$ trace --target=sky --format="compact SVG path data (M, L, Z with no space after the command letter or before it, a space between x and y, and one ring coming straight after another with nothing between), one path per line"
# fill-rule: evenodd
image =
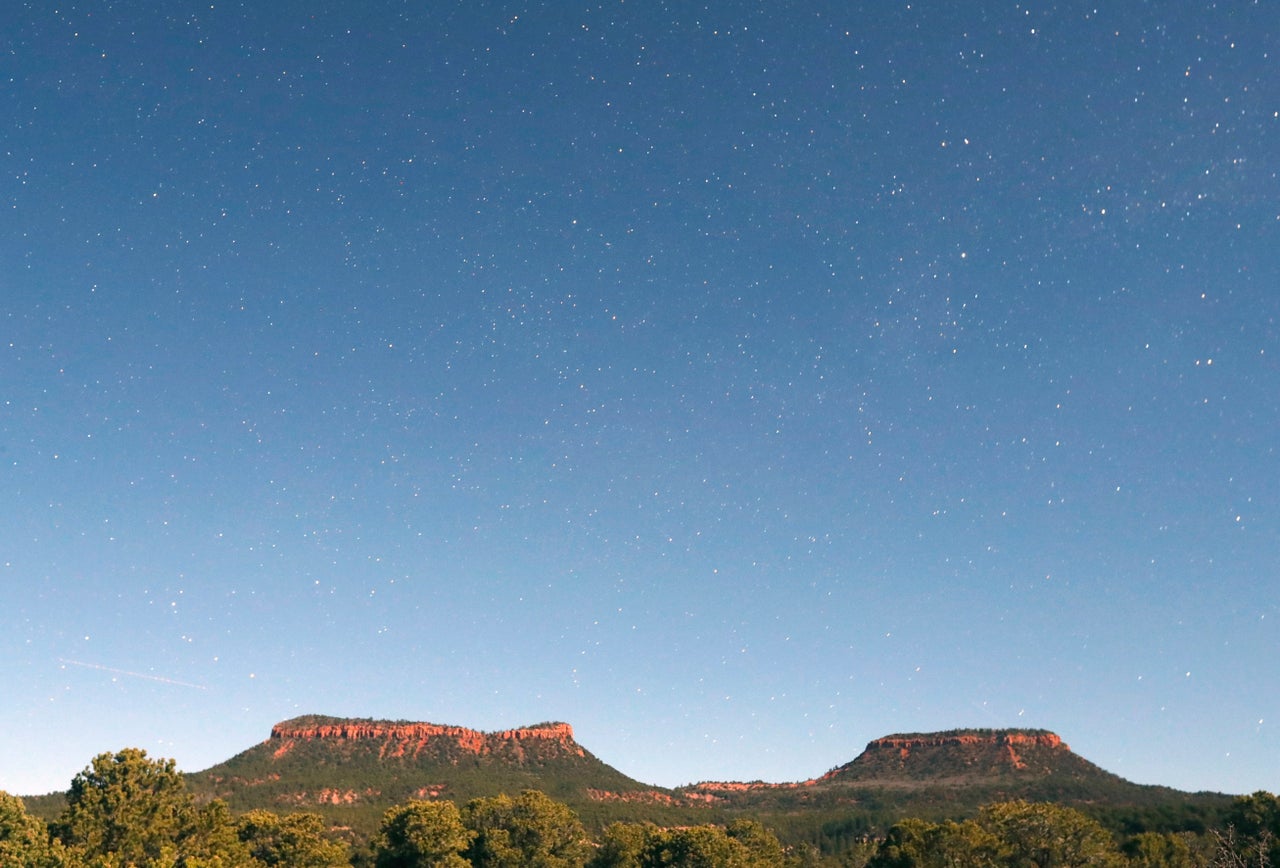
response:
M702 780L803 781L852 759L886 734L987 726L1049 728L1090 761L1136 782L1236 793L1280 788L1280 88L1277 8L1261 2L624 2L72 0L4 3L0 26L0 790L26 795L64 789L96 754L134 746L198 772L266 739L273 723L305 713L436 722L490 731L561 719L595 755L636 779L666 787Z

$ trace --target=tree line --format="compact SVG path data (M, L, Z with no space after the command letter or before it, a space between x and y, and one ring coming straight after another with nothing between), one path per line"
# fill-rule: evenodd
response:
M451 801L413 800L387 810L372 841L352 843L315 812L280 814L256 808L235 817L222 800L199 804L172 760L154 760L138 748L100 755L72 781L64 811L49 823L28 813L22 799L0 791L0 868L1269 868L1280 863L1280 799L1265 791L1237 798L1224 828L1196 832L1140 832L1121 839L1082 812L1056 804L1019 801L990 804L971 819L936 822L907 818L892 825L882 837L866 839L833 857L808 844L785 848L774 833L753 819L666 829L650 823L614 823L592 838L572 809L535 790L471 800L460 807Z

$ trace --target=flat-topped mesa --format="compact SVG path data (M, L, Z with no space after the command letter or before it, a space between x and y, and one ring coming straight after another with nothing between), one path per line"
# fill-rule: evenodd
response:
M1060 779L1095 773L1092 766L1075 755L1059 736L1047 730L1033 729L956 729L942 732L893 734L871 741L856 759L825 774L821 781L910 781L967 780L1004 777L1010 774L1040 776L1053 775Z
M381 742L379 754L385 757L416 756L431 743L447 742L467 753L483 755L514 746L518 751L525 744L555 744L578 756L585 756L583 749L576 744L572 727L566 723L556 722L494 732L483 732L463 727L423 723L305 717L282 722L272 727L269 742L279 743L274 755L278 757L288 752L300 741L318 740Z

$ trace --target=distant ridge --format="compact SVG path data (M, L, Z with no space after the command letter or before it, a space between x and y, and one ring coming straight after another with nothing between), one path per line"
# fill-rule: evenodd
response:
M756 819L791 843L820 842L840 850L882 834L904 816L931 820L972 818L986 804L1017 799L1074 806L1113 825L1181 831L1188 822L1211 828L1232 803L1229 795L1186 792L1129 782L1077 756L1057 734L1039 729L960 729L931 733L900 733L873 739L855 759L816 778L793 782L705 782L668 790L638 782L598 759L577 742L571 725L553 721L491 732L444 724L306 715L275 723L264 741L204 771L184 775L197 800L224 799L234 814L260 808L283 814L299 810L320 813L331 828L362 842L375 833L387 809L414 799L449 800L461 805L472 799L537 789L574 810L588 829L598 831L615 821L646 822L668 827L730 822L736 818ZM27 808L45 820L55 820L66 805L65 793L27 798Z
M1166 788L1139 785L1110 773L1075 754L1057 734L1043 729L958 729L932 733L900 733L875 739L853 760L817 778L794 783L736 782L704 782L677 789L677 794L690 802L699 802L728 811L810 811L837 810L842 805L876 805L890 815L941 816L970 815L985 803L1015 799L1089 806L1107 805L1132 810L1170 802L1185 802L1188 795ZM1205 794L1210 803L1219 797Z
M320 811L335 828L346 828L358 835L371 835L387 809L412 799L447 799L461 804L473 798L538 789L573 808L589 828L599 829L618 819L684 826L750 816L804 841L831 834L864 837L906 816L941 819L974 816L982 805L1013 799L1055 802L1110 817L1112 822L1191 813L1208 818L1225 809L1231 797L1212 793L1193 794L1130 782L1078 757L1056 733L1041 729L958 729L929 733L897 733L872 740L856 758L816 778L794 782L706 782L670 789L643 784L601 761L577 742L571 725L554 721L492 732L428 722L306 715L276 723L264 741L211 768L185 776L198 799L223 798L235 813L262 807L276 812ZM47 819L55 818L65 803L63 793L27 799L28 807Z

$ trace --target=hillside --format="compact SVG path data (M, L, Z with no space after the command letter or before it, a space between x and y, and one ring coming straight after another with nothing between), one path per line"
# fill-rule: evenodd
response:
M571 806L590 822L599 804L648 805L659 809L672 798L663 791L634 780L602 762L575 741L572 728L566 723L547 723L497 732L483 732L462 727L402 721L357 720L311 715L276 723L267 740L219 764L187 777L191 788L203 798L224 798L235 812L263 806L275 811L316 810L357 826L366 826L390 806L415 798L446 798L462 804L472 798L537 789Z
M669 791L634 780L598 759L577 742L568 723L546 723L492 733L432 723L340 718L312 715L276 723L266 740L209 769L187 775L188 784L200 799L223 798L236 813L260 807L281 813L302 809L321 813L334 825L364 835L373 832L386 809L414 798L449 799L461 804L472 798L537 789L575 809L588 828L598 830L614 820L651 821L660 825L691 825L747 816L762 821L790 843L806 841L831 851L884 830L903 816L933 819L970 817L984 804L1015 799L1055 802L1080 808L1114 828L1170 831L1211 825L1231 800L1219 794L1191 794L1129 782L1076 755L1056 734L1042 730L964 730L890 735L871 741L855 759L817 778L796 782L704 782ZM33 810L50 819L61 809L60 795L28 800Z
M1139 785L1110 773L1074 753L1059 736L1044 730L995 730L967 729L933 733L903 733L872 740L858 757L818 778L795 783L702 782L675 791L685 801L701 801L725 814L762 817L793 839L816 840L836 829L851 837L872 833L905 816L939 819L973 817L983 804L1010 800L1047 801L1079 808L1112 826L1175 830L1198 827L1214 819L1230 799L1219 794L1190 794L1163 787Z
M1141 798L1155 788L1136 785L1106 771L1074 753L1058 735L1045 730L992 730L968 729L934 733L895 734L871 741L858 757L818 778L797 784L730 784L702 783L686 789L691 792L738 794L826 791L863 787L891 790L934 790L999 789L1016 798L1062 798L1076 794L1087 800L1107 796L1111 798Z

